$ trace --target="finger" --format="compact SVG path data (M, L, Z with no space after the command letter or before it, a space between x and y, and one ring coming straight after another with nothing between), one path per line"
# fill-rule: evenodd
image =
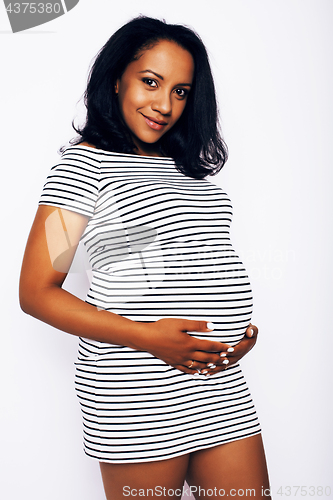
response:
M225 358L226 359L221 360L220 364L214 365L210 363L207 364L207 368L209 368L209 370L213 372L220 371L225 369L229 366L230 362L229 359Z
M195 351L192 356L195 361L200 362L200 363L205 365L209 363L218 364L222 363L222 358L220 357L220 353L207 352L203 351Z
M214 330L214 326L212 322L211 321L207 321L187 320L183 319L182 321L181 319L181 330L185 331L186 332L190 331L191 332L205 332L212 331Z
M224 371L229 367L231 363L228 359L224 359L221 365L213 365L208 364L206 369L202 369L201 372L202 374L207 375L212 375L219 372Z
M235 352L235 347L230 346L224 351L219 354L219 355L221 359L221 363L225 364L227 364L222 362L226 359L226 357L230 358L229 357L233 356L234 350Z
M233 347L228 344L223 343L218 341L205 340L201 339L195 339L196 341L194 345L195 349L199 351L210 352L233 352Z
M194 369L194 366L191 367L193 368L188 368L187 366L181 365L174 365L174 368L178 369L178 370L191 375L198 375L201 373L201 369L199 368ZM202 365L202 368L205 369L205 365Z
M192 360L192 361L187 364L186 363L186 368L194 372L197 372L207 368L207 363L202 362L199 362L195 360ZM208 364L212 366L217 366L212 362L208 363Z
M180 319L181 323L180 327L182 331L187 332L206 332L214 330L214 325L212 322ZM196 339L197 341L197 350L208 352L232 352L233 348L229 345L221 342L200 339Z
M246 336L249 338L253 338L257 336L258 334L258 328L250 323L250 324L246 330Z
M253 347L255 344L256 340L251 338L245 337L239 342L239 343L235 345L232 352L228 352L227 354L229 360L233 360L234 363L235 358L239 359L249 352Z
M203 367L206 368L206 367L211 368L210 364L211 365L217 366L221 366L223 367L229 363L228 359L231 354L227 352L217 353L210 353L200 352L200 351L193 354L193 359L197 361L200 360L201 364L197 363L195 366L202 369ZM242 355L238 356L241 357Z
M243 356L236 356L238 357L230 358L229 361L228 367L234 366L235 365L241 360Z

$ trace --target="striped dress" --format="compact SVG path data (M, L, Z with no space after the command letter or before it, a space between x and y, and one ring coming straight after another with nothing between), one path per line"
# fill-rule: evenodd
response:
M250 321L252 309L252 293L246 270L230 244L229 231L232 215L232 207L228 196L210 181L193 179L179 172L171 158L148 157L108 152L83 146L71 146L64 153L58 164L53 167L42 192L40 204L56 206L88 216L89 221L82 238L92 270L92 278L86 301L100 309L107 310L136 321L149 322L172 317L212 321L215 327L213 332L189 334L205 339L225 342L234 345L241 340ZM239 364L211 376L185 374L146 352L140 352L123 345L114 345L80 338L76 372L76 389L83 415L85 453L100 461L114 463L146 462L166 459L253 435L261 432L253 402Z

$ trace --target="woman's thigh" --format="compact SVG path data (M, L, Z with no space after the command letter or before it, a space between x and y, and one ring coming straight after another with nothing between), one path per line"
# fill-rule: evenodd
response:
M134 497L149 498L169 498L180 499L185 478L188 467L189 455L184 455L171 459L153 462L126 464L112 464L100 462L102 477L107 500L126 500L126 498L133 499Z
M236 499L243 498L270 498L268 473L261 434L237 440L226 444L199 451L191 454L188 468L187 481L195 498L199 500L223 498L223 496Z

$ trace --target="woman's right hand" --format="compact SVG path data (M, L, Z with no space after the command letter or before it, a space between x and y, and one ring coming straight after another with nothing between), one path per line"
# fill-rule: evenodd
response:
M213 330L210 322L183 319L177 318L164 318L152 323L144 324L148 328L149 334L146 338L147 345L143 349L172 366L185 373L192 374L198 374L201 369L207 372L207 364L211 364L216 366L221 365L225 362L226 358L220 356L221 351L226 353L231 346L217 341L203 340L191 336L186 332L209 332Z

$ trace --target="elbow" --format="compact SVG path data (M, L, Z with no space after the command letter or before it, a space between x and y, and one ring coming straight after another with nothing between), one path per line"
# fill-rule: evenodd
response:
M38 307L41 303L43 296L42 291L38 283L39 280L34 277L26 274L28 273L21 272L19 284L19 303L21 310L25 313L34 317L38 314Z
M22 311L27 314L31 315L31 295L24 290L20 286L19 293L19 304ZM30 301L29 298L29 294L30 296Z
M38 288L32 283L25 279L21 276L19 287L19 304L22 311L27 314L36 317L36 306L41 301L39 300L40 294Z
M19 297L19 302L21 310L26 314L31 316L37 319L41 319L41 313L43 309L43 296L34 290L20 290Z
M46 286L42 287L35 284L25 284L21 283L19 289L19 304L22 311L27 314L37 319L44 321L45 315L55 303L56 299L54 296L54 291L59 288L56 286Z

